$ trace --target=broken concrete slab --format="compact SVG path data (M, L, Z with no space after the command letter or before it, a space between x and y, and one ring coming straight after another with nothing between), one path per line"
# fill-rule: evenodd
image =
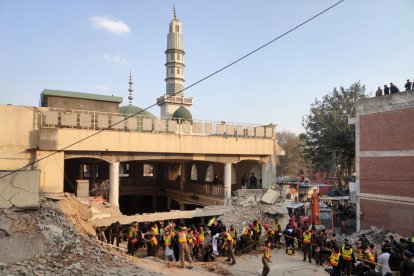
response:
M12 171L0 171L0 177L7 175L5 178L0 179L0 208L21 207L37 207L39 204L39 192L40 170L24 170L8 175Z
M263 196L261 200L261 202L265 203L266 204L274 204L279 196L279 192L275 190L269 188Z

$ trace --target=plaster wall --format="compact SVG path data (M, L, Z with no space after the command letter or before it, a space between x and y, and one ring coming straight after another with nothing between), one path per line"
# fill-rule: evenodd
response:
M47 107L54 108L61 108L79 110L97 111L104 112L115 113L119 113L119 103L115 102L109 102L93 100L74 98L59 97L51 96L47 96Z
M40 172L37 170L24 170L12 174L0 179L0 208L21 207L29 207L38 206L39 202L39 180ZM11 171L0 171L0 177L7 175Z
M38 170L40 170L40 192L45 193L60 193L64 191L64 152L44 151L37 151L37 159L50 155L49 157L39 162L35 165Z

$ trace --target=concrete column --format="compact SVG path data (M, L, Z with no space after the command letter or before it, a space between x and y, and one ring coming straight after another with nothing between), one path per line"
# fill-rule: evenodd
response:
M109 181L110 185L109 202L113 205L119 207L119 167L120 163L119 162L115 162L110 164L109 169Z
M171 198L167 198L167 209L170 210L171 210Z
M179 203L179 208L181 211L185 210L185 204L181 203Z
M262 188L266 188L269 187L268 170L268 164L270 163L266 162L262 162L262 174L261 172L262 176Z
M180 190L182 191L184 190L185 174L186 173L185 170L185 164L183 163L181 163L181 168L180 183Z
M231 197L231 172L232 164L228 162L228 163L225 164L224 175L224 201L225 205L227 205Z

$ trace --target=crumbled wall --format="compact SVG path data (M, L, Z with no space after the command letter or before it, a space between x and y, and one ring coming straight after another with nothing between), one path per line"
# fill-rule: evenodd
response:
M36 170L25 170L14 173L3 178L2 177L12 171L0 171L0 204L0 208L21 207L27 207L38 206L39 202L39 187L40 171Z

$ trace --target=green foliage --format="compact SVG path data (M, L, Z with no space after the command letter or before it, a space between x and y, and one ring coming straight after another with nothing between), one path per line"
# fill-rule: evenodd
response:
M278 156L277 163L277 176L290 177L294 177L298 175L304 169L305 165L302 149L303 143L299 137L295 134L291 132L285 131L277 132L276 137L277 135L278 144L283 148L285 152L285 156Z
M328 171L332 171L334 163L341 166L341 172L344 168L349 174L353 171L353 167L355 156L355 127L348 124L348 115L354 116L357 101L366 97L365 90L365 86L360 84L360 82L356 82L346 89L342 87L338 89L334 88L332 92L324 96L321 101L317 99L311 104L310 113L303 118L302 124L305 129L305 133L300 136L304 143L304 148L305 160L317 170Z

